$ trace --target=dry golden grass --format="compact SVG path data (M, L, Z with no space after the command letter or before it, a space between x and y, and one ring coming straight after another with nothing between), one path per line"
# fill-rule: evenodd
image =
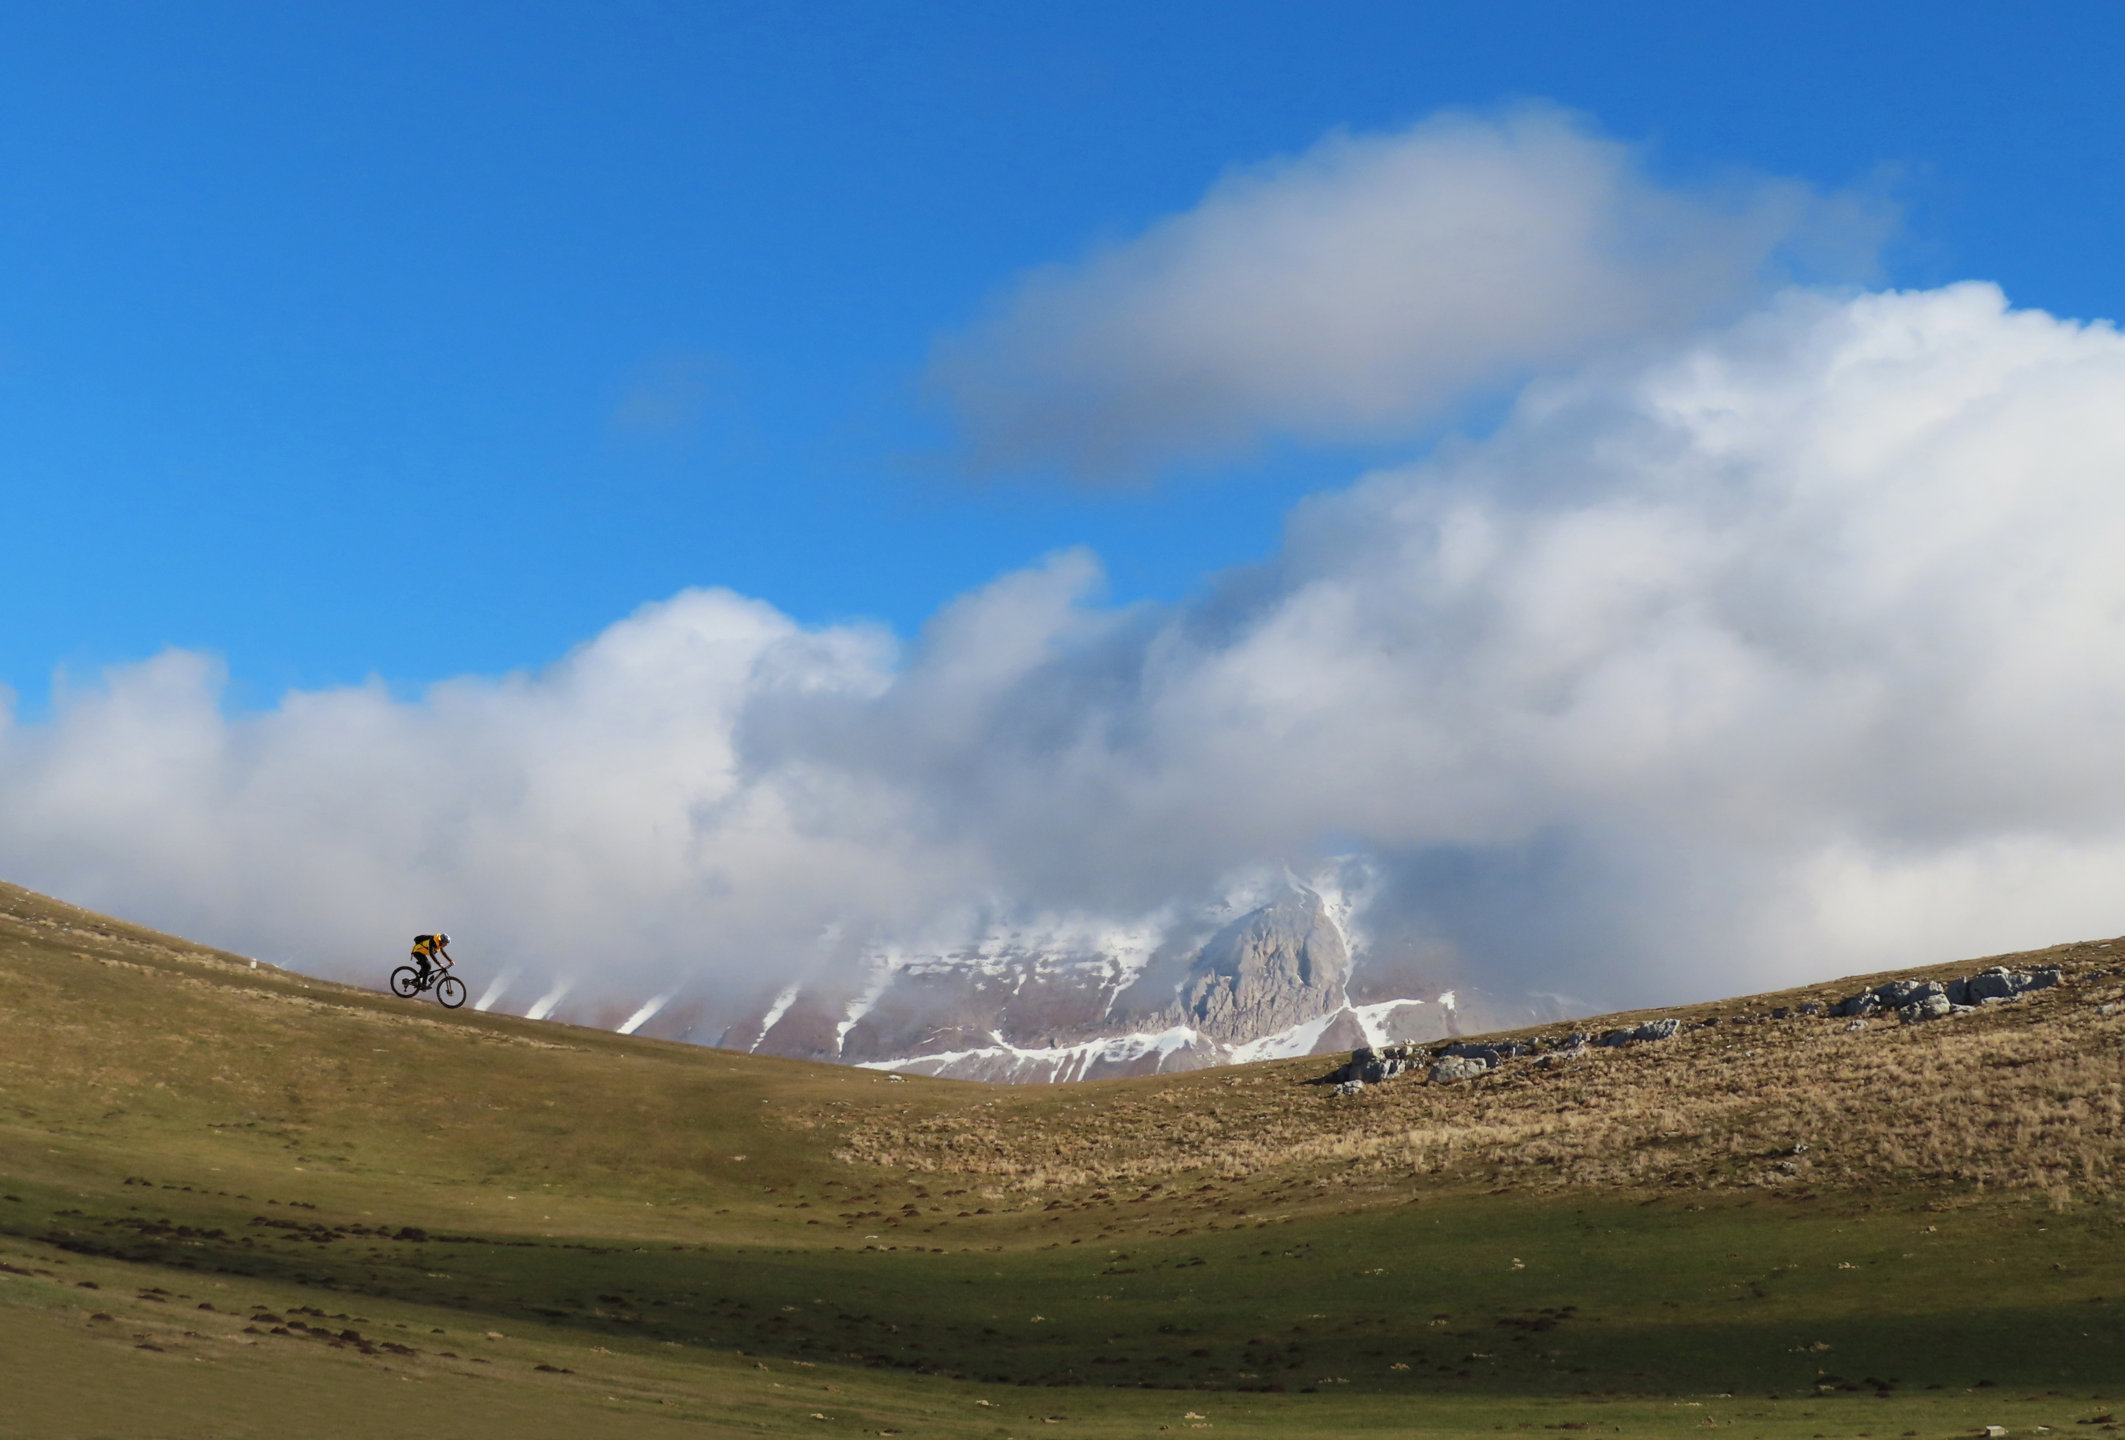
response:
M2101 1017L2097 1008L2123 994L2109 947L2087 944L1900 973L1943 978L1995 963L2061 965L2064 983L2008 1005L1913 1026L1877 1017L1858 1033L1832 1017L1769 1020L1771 1008L1841 998L1887 975L1672 1012L1688 1022L1718 1016L1723 1023L1660 1042L1596 1052L1547 1070L1524 1058L1473 1082L1434 1085L1408 1074L1341 1099L1313 1083L1334 1064L1319 1058L1056 1092L972 1095L924 1086L899 1115L872 1115L850 1125L842 1152L853 1161L977 1177L994 1192L1173 1183L1186 1176L1240 1180L1279 1171L1336 1170L1345 1182L1421 1176L1442 1184L1539 1191L1565 1187L1845 1189L1913 1185L1966 1194L1999 1189L2048 1193L2057 1201L2113 1195L2125 1146L2125 1012ZM1634 1022L1637 1014L1580 1027Z

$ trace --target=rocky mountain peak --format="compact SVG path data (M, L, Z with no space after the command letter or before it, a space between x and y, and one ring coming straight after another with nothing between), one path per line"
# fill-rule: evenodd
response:
M1346 940L1318 893L1296 885L1274 901L1229 923L1203 946L1183 986L1179 1000L1183 1022L1212 1038L1229 1042L1247 1041L1333 1012L1344 1005L1353 963Z
M1331 890L1287 879L1271 896L1139 924L1076 916L988 927L947 944L879 950L861 973L789 983L724 1032L722 1043L741 1049L935 1075L1018 1083L1045 1083L1160 1072L1459 1035L1467 1022L1480 1031L1557 1018L1556 1006L1529 998L1500 1005L1463 986L1458 993L1412 966L1354 954Z

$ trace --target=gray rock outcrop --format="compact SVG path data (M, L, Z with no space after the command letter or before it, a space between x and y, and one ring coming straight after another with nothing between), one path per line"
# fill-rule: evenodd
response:
M1339 1079L1364 1084L1378 1084L1429 1058L1429 1053L1423 1045L1392 1044L1376 1048L1365 1047L1354 1050L1345 1066L1335 1073Z
M1433 1083L1443 1083L1472 1079L1489 1072L1492 1066L1488 1060L1479 1056L1467 1055L1448 1055L1438 1060L1430 1069L1428 1079Z
M1646 1022L1634 1028L1612 1030L1598 1040L1583 1031L1561 1038L1544 1034L1525 1039L1486 1041L1459 1041L1433 1046L1414 1043L1359 1048L1351 1052L1348 1062L1322 1080L1335 1086L1338 1095L1403 1074L1422 1071L1431 1083L1450 1083L1473 1079L1493 1072L1515 1059L1540 1056L1537 1065L1548 1070L1588 1054L1592 1045L1612 1046L1663 1041L1683 1032L1681 1021L1671 1017Z
M1981 1007L2011 1002L2028 993L2058 985L2062 973L2058 967L2043 967L2030 971L2016 971L1996 965L1967 978L1940 980L1900 980L1887 982L1846 998L1830 1011L1834 1016L1859 1018L1893 1010L1907 1025L1964 1013Z
M1532 1043L1521 1041L1497 1042L1459 1042L1448 1045L1438 1052L1442 1058L1459 1058L1481 1060L1488 1068L1495 1068L1506 1059L1517 1058L1535 1053L1537 1049Z
M1606 1047L1613 1047L1633 1043L1652 1042L1673 1038L1681 1029L1680 1021L1671 1017L1641 1023L1635 1028L1610 1030L1593 1043Z
M1241 1042L1332 1013L1342 1006L1352 961L1340 930L1329 917L1319 894L1296 888L1278 900L1227 925L1202 948L1180 998L1184 1022L1215 1039Z
M2053 987L2059 983L2062 973L2058 966L2044 967L2028 972L2016 972L2002 966L1995 966L1970 977L1967 983L1968 1003L1974 1005L1989 1001L2014 999L2025 993Z
M1351 1060L1345 1068L1345 1075L1364 1084L1377 1084L1400 1073L1405 1067L1405 1058L1399 1054L1383 1054L1370 1048L1362 1048L1352 1052Z

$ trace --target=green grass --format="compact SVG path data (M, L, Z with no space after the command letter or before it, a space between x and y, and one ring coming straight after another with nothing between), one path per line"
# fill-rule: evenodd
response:
M784 1434L1135 1435L1200 1427L1240 1435L1468 1435L1570 1426L1644 1435L1718 1427L1761 1436L1969 1434L1986 1424L2090 1433L2125 1389L2125 1235L2114 1203L1898 1182L1800 1189L1487 1184L1494 1177L1346 1166L1312 1153L1235 1172L1212 1152L1156 1181L1103 1188L862 1161L864 1133L985 1121L1029 1151L1115 1106L1151 1107L1196 1135L1251 1107L1330 1114L1305 1061L1247 1071L1025 1093L885 1077L423 1007L262 969L10 891L0 897L0 1349L11 1371L0 1436Z

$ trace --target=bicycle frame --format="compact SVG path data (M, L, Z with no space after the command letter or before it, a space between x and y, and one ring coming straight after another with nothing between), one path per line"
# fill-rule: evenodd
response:
M389 985L391 992L403 998L432 993L447 1009L456 1009L464 1003L466 992L463 982L454 976L454 962L438 957L431 957L424 976L417 955L391 973Z

